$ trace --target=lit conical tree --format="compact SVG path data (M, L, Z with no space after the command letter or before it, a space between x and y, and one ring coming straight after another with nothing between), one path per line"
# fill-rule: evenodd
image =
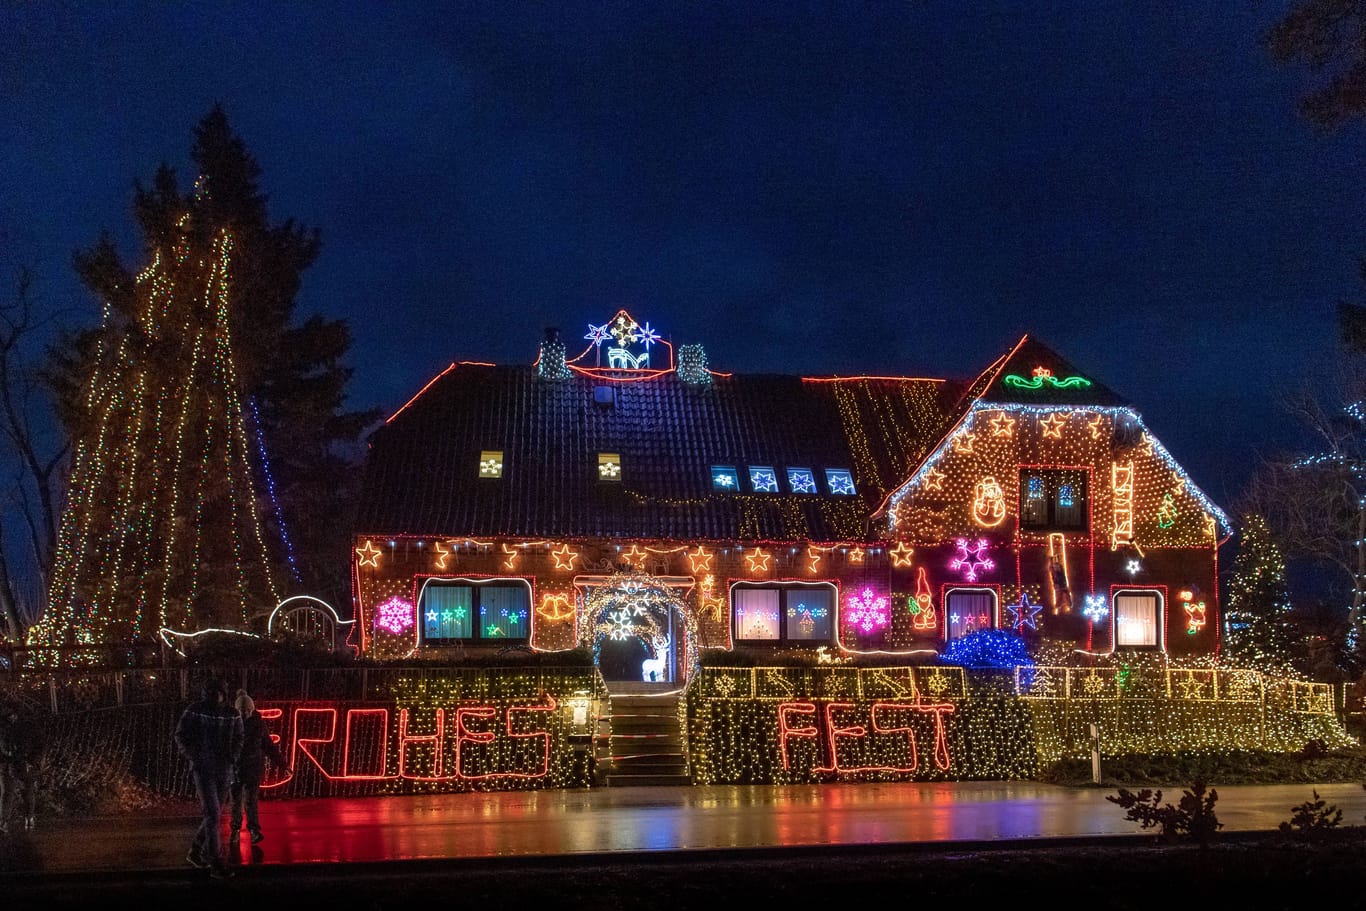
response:
M1281 670L1287 668L1293 640L1290 616L1292 606L1289 599L1284 558L1263 516L1252 514L1244 518L1239 552L1234 561L1229 584L1226 614L1228 651L1231 658L1254 667Z
M189 213L182 217L133 284L133 319L120 316L118 308L105 304L96 361L83 392L84 430L76 441L68 507L63 516L46 615L29 633L29 644L51 646L120 645L155 635L162 626L180 630L244 626L249 615L277 602L276 567L263 527L254 454L255 427L247 425L229 322L233 244L231 234Z

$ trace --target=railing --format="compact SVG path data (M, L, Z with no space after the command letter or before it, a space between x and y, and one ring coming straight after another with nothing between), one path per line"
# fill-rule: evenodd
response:
M567 693L587 689L591 698L604 698L606 689L595 666L508 668L510 674L490 673L500 668L399 667L395 668L238 668L220 674L232 690L245 688L255 700L302 700L391 701L420 689L438 689L451 698L532 698L543 692ZM55 714L131 705L186 702L195 697L203 671L189 668L112 670L108 671L25 671L10 678L17 694Z
M764 667L744 668L707 667L702 669L695 683L698 697L713 699L784 699L816 697L870 699L963 699L968 697L967 679L963 668L957 667L905 667L868 668L847 667L813 668Z
M1270 678L1253 669L1168 668L1160 673L1132 673L1119 668L1084 668L1035 666L1015 668L1015 691L1019 697L1031 699L1072 699L1115 700L1145 698L1162 698L1189 701L1216 701L1230 703L1266 703L1269 693L1284 700L1292 711L1307 714L1332 714L1336 711L1332 684Z

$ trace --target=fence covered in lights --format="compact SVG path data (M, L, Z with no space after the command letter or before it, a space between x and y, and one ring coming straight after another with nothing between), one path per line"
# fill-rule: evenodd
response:
M1088 756L1090 723L1100 725L1103 754L1262 750L1292 752L1317 739L1335 747L1352 743L1335 712L1330 685L1272 678L1250 670L1025 667L995 671L934 665L909 667L703 667L685 697L691 767L694 784L803 783L846 781L1029 779L1054 760ZM302 797L588 787L598 782L590 755L600 715L611 714L601 677L591 666L570 668L250 670L229 676L229 683L247 685L294 770L292 775L268 772L266 796ZM185 672L174 671L24 676L34 703L52 712L53 749L45 762L53 782L77 769L126 772L158 793L190 797L188 771L170 741L175 721L193 687Z

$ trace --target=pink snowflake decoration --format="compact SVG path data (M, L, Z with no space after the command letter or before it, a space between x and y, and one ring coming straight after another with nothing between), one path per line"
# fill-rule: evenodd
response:
M974 543L970 543L967 539L959 538L956 542L958 553L957 557L950 562L950 568L954 570L964 570L966 581L972 582L977 580L978 572L993 569L995 564L986 554L986 549L990 544L985 538L979 539Z
M865 588L860 596L850 595L846 601L847 611L846 616L849 622L867 634L884 627L889 623L888 601L886 597L876 596L870 588Z
M375 627L396 635L400 635L404 633L414 625L414 607L411 603L398 596L394 596L377 606L374 621Z

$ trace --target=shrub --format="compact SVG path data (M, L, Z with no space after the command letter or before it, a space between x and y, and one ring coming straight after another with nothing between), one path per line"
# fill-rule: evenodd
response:
M1142 789L1135 793L1121 787L1116 795L1107 796L1106 800L1117 804L1126 810L1126 819L1138 822L1143 829L1158 827L1160 836L1164 841L1173 842L1184 836L1191 836L1202 845L1206 844L1218 829L1223 827L1213 810L1217 797L1217 791L1211 788L1207 793L1204 781L1195 781L1190 789L1185 790L1178 804L1162 804L1162 790Z
M1292 808L1292 818L1288 821L1284 821L1279 824L1280 831L1287 834L1295 834L1308 838L1318 837L1331 830L1335 829L1342 823L1343 811L1335 805L1328 805L1313 789L1313 801L1308 801Z

